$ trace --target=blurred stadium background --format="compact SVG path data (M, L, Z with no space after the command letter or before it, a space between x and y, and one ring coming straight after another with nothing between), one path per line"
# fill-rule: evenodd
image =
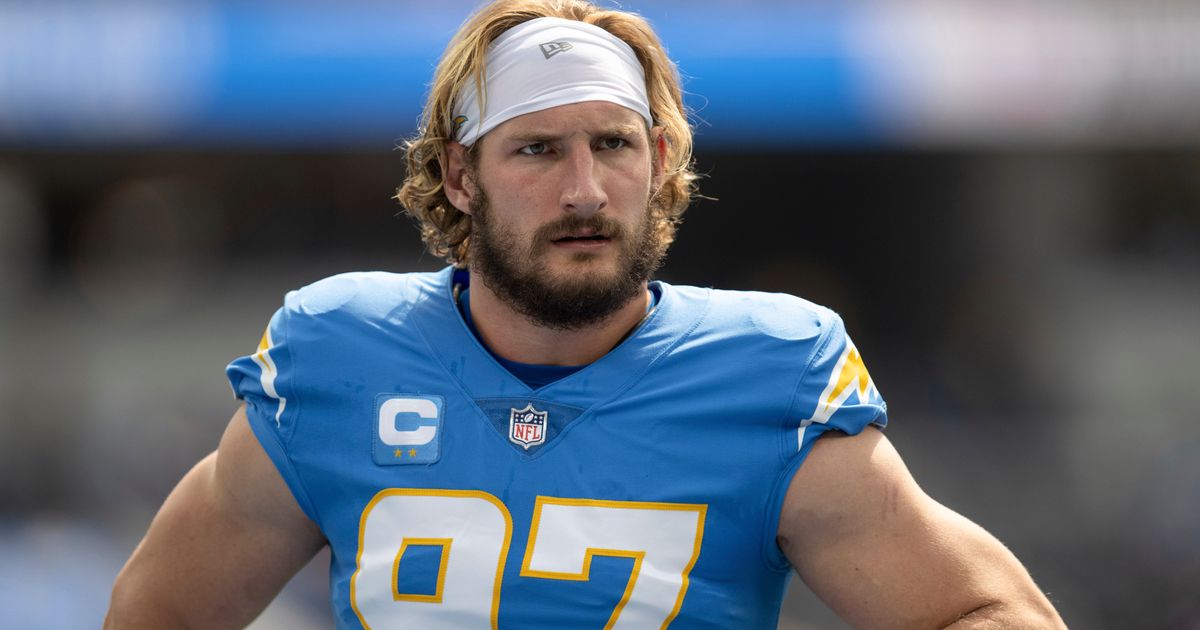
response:
M697 157L709 199L694 205L661 278L674 282L794 292L842 312L891 408L891 437L928 493L986 526L1015 550L1073 628L1200 628L1200 110L1200 5L1187 2L700 2L627 0L656 25L684 75L698 130ZM390 196L404 175L398 143L412 133L436 56L475 2L75 1L0 0L0 620L0 626L27 629L98 628L113 578L174 482L216 442L235 405L222 374L227 361L251 350L285 291L341 270L438 268ZM324 568L319 557L253 627L259 630L329 627ZM781 629L844 627L800 585L787 601Z

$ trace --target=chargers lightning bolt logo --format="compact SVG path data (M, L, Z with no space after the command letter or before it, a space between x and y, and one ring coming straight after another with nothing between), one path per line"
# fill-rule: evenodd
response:
M871 402L878 394L875 386L856 347L850 342L834 367L828 384L818 399L818 404L813 417L804 423L815 422L826 423L854 392L858 394L858 401L865 404Z

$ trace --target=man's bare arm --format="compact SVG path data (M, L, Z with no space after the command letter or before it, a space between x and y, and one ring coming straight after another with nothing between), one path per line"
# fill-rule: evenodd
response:
M222 438L218 450L201 461L178 484L155 517L147 533L117 578L104 628L108 630L128 630L146 628L242 628L254 619L297 571L326 543L316 525L302 512L249 427L244 406L237 410Z
M778 543L807 585L831 608L856 628L1065 628L1060 617L1013 554L983 529L930 498L918 487L896 452L881 432L872 428L852 437L832 434L819 439L790 485L782 512Z

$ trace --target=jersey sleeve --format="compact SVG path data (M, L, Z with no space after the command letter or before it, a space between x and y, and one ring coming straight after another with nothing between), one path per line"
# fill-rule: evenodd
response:
M817 349L802 376L793 399L792 412L799 423L793 444L797 452L804 453L825 430L836 430L851 435L856 435L869 425L884 427L887 423L887 411L886 404L871 377L860 353L847 334L841 318L830 312L826 328L817 345Z
M841 318L831 311L824 311L819 318L823 329L807 359L785 420L783 439L784 470L772 494L766 521L764 554L769 565L781 571L789 570L790 564L776 542L779 514L792 479L815 442L824 432L832 430L855 436L871 424L883 428L887 423L886 404L871 378L860 353L847 335Z
M253 432L285 481L300 506L310 519L317 521L313 505L289 454L289 443L295 430L299 404L295 394L296 370L288 340L289 311L285 305L273 315L254 353L235 359L226 369L226 375L237 398L245 402L247 416Z

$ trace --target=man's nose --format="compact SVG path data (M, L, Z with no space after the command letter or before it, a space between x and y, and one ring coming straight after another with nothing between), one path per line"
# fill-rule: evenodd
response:
M607 205L607 196L600 182L597 170L599 166L591 149L575 151L564 164L566 172L561 201L561 206L564 211L587 217L601 211Z

